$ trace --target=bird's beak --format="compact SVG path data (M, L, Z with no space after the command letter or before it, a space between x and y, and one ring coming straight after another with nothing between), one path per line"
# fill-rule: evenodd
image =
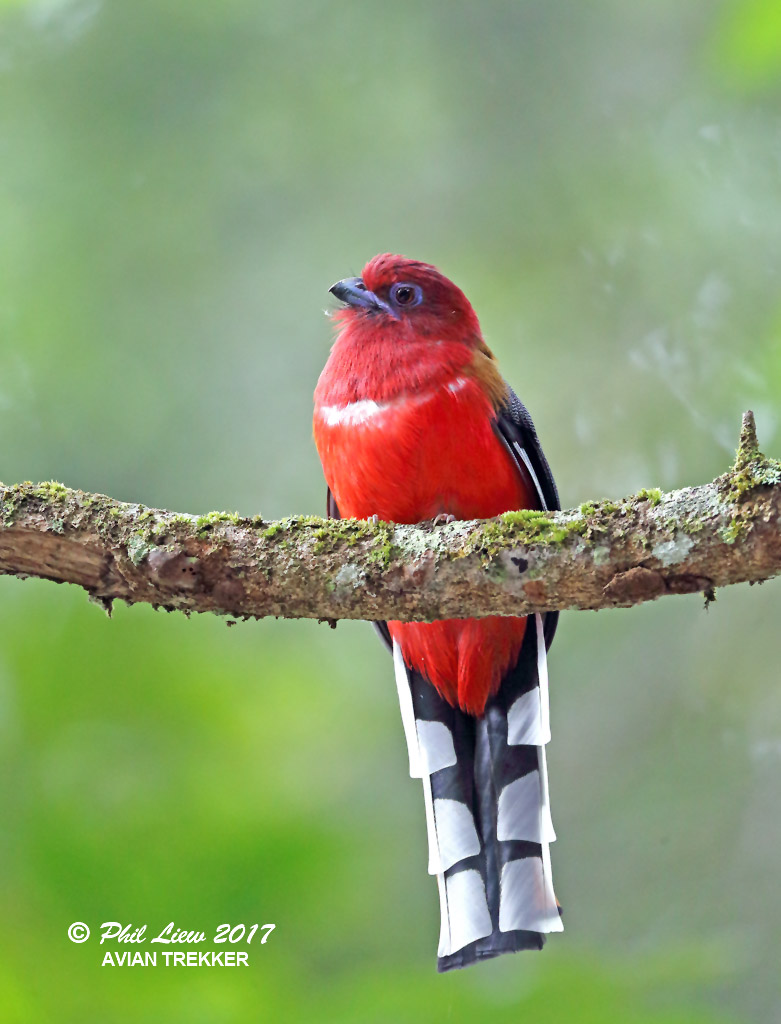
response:
M369 312L383 312L398 320L399 318L390 306L368 289L360 276L337 281L329 290L337 299L354 308L363 309Z

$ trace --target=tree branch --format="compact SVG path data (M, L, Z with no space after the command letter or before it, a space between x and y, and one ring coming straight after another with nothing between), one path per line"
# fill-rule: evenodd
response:
M272 523L219 512L199 517L151 509L69 489L58 483L0 485L0 573L79 584L108 609L115 598L187 611L208 611L240 617L289 617L429 620L574 608L592 609L633 605L671 593L703 592L709 598L717 586L765 580L781 572L781 462L763 457L757 443L753 414L745 413L736 463L728 473L709 484L670 492L642 491L619 502L603 501L558 513L512 512L491 520L405 526L356 520L330 521L314 517L294 517Z

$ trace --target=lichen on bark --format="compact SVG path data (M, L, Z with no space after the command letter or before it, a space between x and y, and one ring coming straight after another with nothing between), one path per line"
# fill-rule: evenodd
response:
M562 513L519 510L488 520L410 526L359 520L327 520L314 516L295 516L274 522L217 511L198 516L153 509L71 489L55 482L0 485L0 574L33 576L81 585L104 608L118 599L185 611L213 612L238 617L309 617L331 621L344 618L430 620L436 618L528 613L555 609L627 606L671 594L699 592L711 597L716 587L767 579L781 572L781 463L760 453L752 414L746 413L734 467L711 483L663 494L659 488L644 489L620 501L588 501Z

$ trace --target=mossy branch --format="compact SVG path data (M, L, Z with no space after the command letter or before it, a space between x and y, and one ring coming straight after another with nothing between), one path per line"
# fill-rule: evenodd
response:
M69 489L58 483L0 485L0 573L79 584L108 609L115 598L185 611L213 612L238 617L291 617L431 620L435 618L527 613L555 609L629 606L667 594L701 592L710 597L717 586L765 580L781 572L781 463L761 455L752 413L745 413L736 463L728 473L708 484L667 493L647 489L618 502L593 502L559 513L511 512L492 520L406 526L353 520L329 521L314 517L293 517L272 523L225 513L196 516L151 509Z

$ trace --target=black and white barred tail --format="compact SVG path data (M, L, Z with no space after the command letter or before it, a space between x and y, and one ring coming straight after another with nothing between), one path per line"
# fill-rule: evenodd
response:
M504 678L498 694L490 700L480 720L450 706L420 674L407 668L398 645L393 643L393 655L403 723L408 746L411 776L422 778L429 844L429 873L437 876L441 914L438 971L448 971L508 952L542 948L545 933L563 929L552 882L549 845L555 838L549 805L545 750L550 737L546 648L542 616L536 615L529 621L518 665Z

